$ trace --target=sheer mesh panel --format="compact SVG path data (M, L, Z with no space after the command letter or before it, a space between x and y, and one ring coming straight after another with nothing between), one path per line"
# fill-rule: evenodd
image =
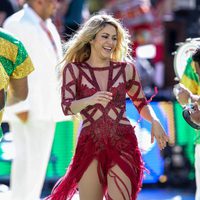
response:
M123 124L129 124L128 120L126 119L124 102L126 97L124 95L126 90L139 112L146 103L146 99L141 89L140 79L133 65L128 65L125 63L111 63L111 66L102 68L92 67L86 63L75 63L73 64L69 64L65 67L64 72L64 76L62 90L62 107L65 114L73 114L70 107L73 100L78 99L89 97L98 91L109 91L113 93L113 101L107 104L102 105L98 104L85 109L81 111L83 117L83 121L86 120L83 126L90 125L94 121L100 119L103 115L108 117L119 122ZM79 80L79 82L76 81Z

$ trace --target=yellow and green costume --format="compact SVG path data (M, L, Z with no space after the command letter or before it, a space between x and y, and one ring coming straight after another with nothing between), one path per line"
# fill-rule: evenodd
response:
M194 61L190 57L187 61L187 64L183 75L180 82L194 94L199 95L200 95L200 82L198 74L196 72ZM195 145L196 144L200 144L200 131L196 131Z
M0 89L4 88L6 90L9 83L9 78L16 79L20 79L25 77L33 71L34 69L33 65L29 56L26 50L21 42L10 34L1 28L0 29L0 80ZM1 124L3 112L2 110L0 113L0 124ZM0 127L0 140L2 136L2 131Z

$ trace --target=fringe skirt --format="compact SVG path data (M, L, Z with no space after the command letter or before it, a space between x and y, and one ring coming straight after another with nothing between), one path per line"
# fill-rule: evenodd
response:
M77 191L77 185L81 178L84 173L92 161L95 159L98 161L98 166L97 168L99 179L101 183L104 190L104 194L107 200L109 198L106 194L107 188L107 173L113 166L118 165L121 169L130 179L132 188L130 200L135 200L140 189L142 185L142 181L144 169L144 165L142 160L140 151L138 147L137 139L134 132L134 128L130 125L119 125L116 130L114 134L111 134L112 130L106 135L110 135L105 138L105 133L99 133L97 138L97 134L93 134L94 129L93 131L92 127L87 127L83 128L79 137L74 157L73 158L71 164L70 164L66 173L56 184L53 189L52 192L45 200L71 200L73 196Z

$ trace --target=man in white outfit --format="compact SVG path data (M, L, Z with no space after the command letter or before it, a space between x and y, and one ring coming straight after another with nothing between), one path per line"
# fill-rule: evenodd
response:
M29 78L29 94L26 101L15 106L12 110L15 110L15 116L9 123L14 136L13 140L15 148L15 156L12 164L11 177L11 200L38 200L40 197L46 173L46 170L50 154L53 141L56 122L55 117L61 117L61 122L63 119L58 92L58 75L58 67L57 65L61 59L62 55L62 50L60 37L55 26L51 21L50 17L55 14L57 6L57 0L27 0L27 1L22 10L14 14L5 21L4 28L16 35L24 44L34 64L35 70Z
M193 53L191 57L188 58L186 67L183 75L181 79L181 83L178 88L177 92L176 97L178 101L181 105L186 105L189 103L194 103L194 110L191 111L190 116L193 122L199 125L200 121L200 114L199 110L200 102L200 48L197 48L195 52ZM200 200L200 130L196 130L195 142L195 171L196 187L195 200Z

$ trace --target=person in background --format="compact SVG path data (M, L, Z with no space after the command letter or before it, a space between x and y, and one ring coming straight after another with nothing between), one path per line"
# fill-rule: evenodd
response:
M13 160L11 172L11 199L20 200L36 200L40 198L48 164L55 132L56 121L64 121L64 116L60 107L60 102L58 92L58 83L59 69L58 64L62 55L61 39L55 26L52 22L51 18L55 13L57 9L57 0L27 0L22 10L19 11L7 19L4 24L4 28L10 31L18 37L19 37L24 44L35 66L35 70L29 78L29 94L27 100L15 106L11 111L15 114L9 122L10 128L14 135L13 141L15 149L15 156Z
M11 34L3 29L1 27L0 30L0 126L2 121L3 113L3 109L5 105L6 101L6 93L8 93L7 104L10 105L17 103L20 101L25 100L28 94L28 85L27 76L32 72L34 68L30 58L26 50L21 42ZM3 135L1 127L0 128L0 139L1 141ZM9 85L9 90L8 88Z
M63 17L63 22L64 30L63 34L62 34L66 41L67 40L78 30L78 29L80 25L83 21L83 11L85 0L65 0L64 3L66 3L68 5L65 13Z
M191 113L190 116L193 121L198 124L200 122L199 117L200 119L200 114L198 106L200 105L200 48L197 48L193 55L188 59L186 67L183 75L180 81L179 87L177 91L178 91L176 96L177 100L180 104L184 106L189 103L194 103L194 112ZM196 130L195 147L195 169L196 187L196 191L195 200L200 200L200 130Z
M79 136L75 154L65 176L58 181L53 190L46 200L60 200L71 199L78 189L81 200L102 200L104 195L107 199L130 200L135 200L140 189L142 181L144 166L138 146L134 129L126 116L125 107L127 93L142 116L151 123L152 127L151 134L153 143L155 137L160 148L163 149L166 145L168 138L156 115L148 103L143 92L138 74L134 65L131 61L127 61L130 56L129 48L130 40L129 33L124 29L119 21L111 16L112 15L95 15L85 22L76 34L66 44L66 51L64 59L65 66L63 70L62 87L62 108L65 115L73 115L80 113L83 119L83 125Z

